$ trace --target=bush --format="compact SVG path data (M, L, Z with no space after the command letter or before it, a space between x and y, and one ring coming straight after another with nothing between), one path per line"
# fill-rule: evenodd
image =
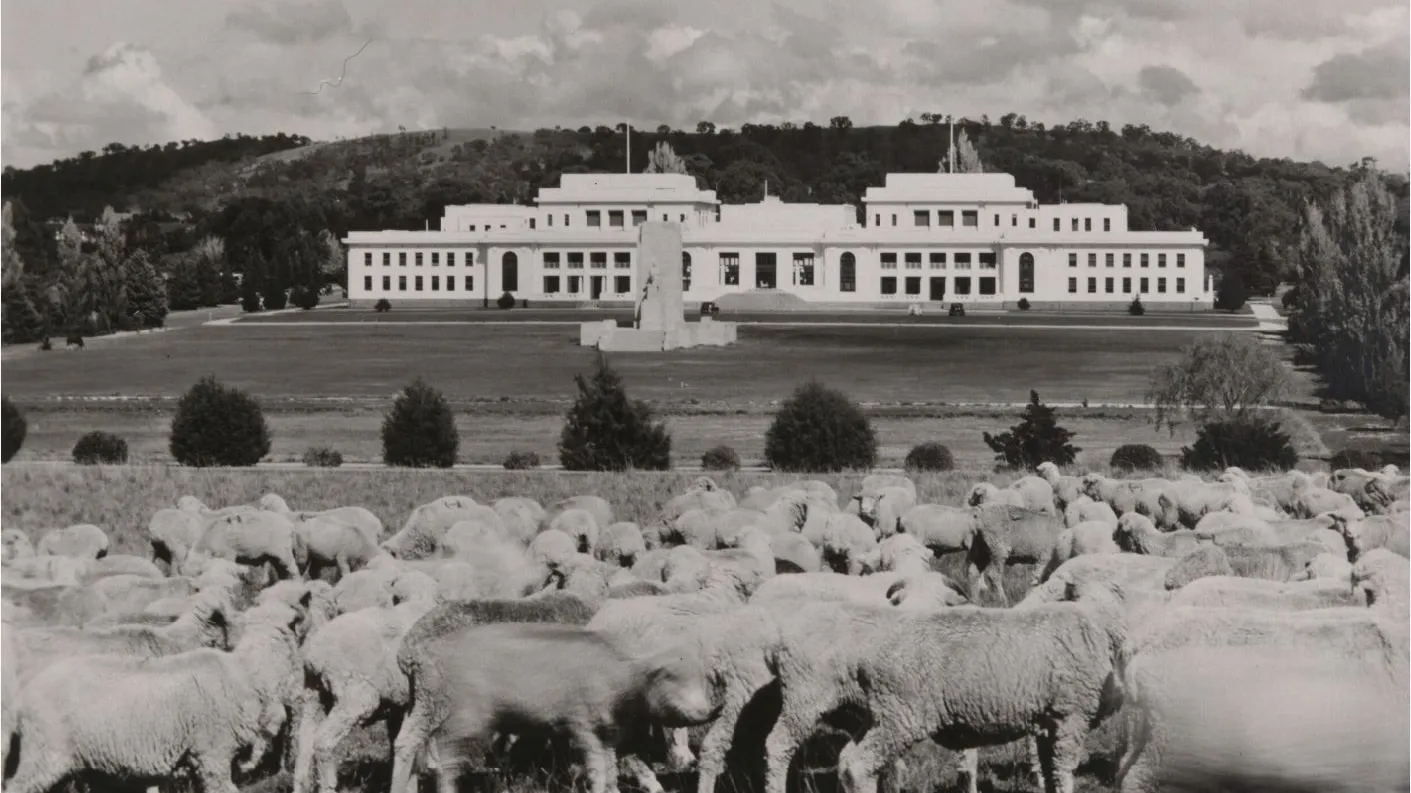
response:
M503 468L507 470L523 470L536 469L541 466L541 461L539 456L536 452L530 451L512 451L505 459L502 464Z
M389 312L391 308L390 302L385 298L381 298L375 303L374 310L377 312L382 313Z
M982 433L983 440L996 454L997 460L1010 469L1033 469L1043 462L1052 462L1060 466L1072 463L1080 449L1068 443L1075 434L1056 425L1056 409L1041 404L1036 391L1031 390L1030 402L1026 408L1020 423L1012 427L1010 431L993 437L987 432Z
M194 385L179 400L172 422L169 446L170 453L179 464L197 467L222 466L252 466L269 453L271 443L269 429L258 402L243 391L221 385L214 376L205 376Z
M262 294L264 309L276 311L285 309L289 302L289 295L287 289L267 282L265 292Z
M290 303L299 308L305 310L311 310L319 304L320 300L320 294L318 290L300 285L295 287L291 292L290 297Z
M383 460L389 466L421 468L435 467L448 468L455 464L459 441L452 411L443 394L418 377L397 398L382 424Z
M701 465L704 470L711 471L735 471L740 468L741 462L738 453L728 445L719 445L708 450L702 455Z
M1164 465L1164 458L1157 450L1147 444L1129 444L1118 447L1111 456L1109 464L1112 468L1125 471L1152 471L1161 469Z
M250 313L258 312L262 310L263 306L260 294L254 282L253 278L247 277L241 282L240 291L240 304L243 311Z
M826 387L816 380L800 386L783 404L766 434L765 457L771 468L781 471L816 472L835 472L845 470L868 470L875 464L878 446L875 431L863 410L840 392Z
M1030 311L1031 305L1027 298L1021 297L1017 304L1018 309L1024 311Z
M1217 309L1234 311L1243 307L1249 296L1249 291L1239 270L1227 269L1221 279L1216 291L1214 306Z
M125 440L117 435L101 431L92 431L79 438L72 451L74 462L82 465L105 464L122 464L128 461L128 446Z
M512 294L508 292L504 292L497 300L497 306L501 309L506 310L514 308L516 301Z
M1382 454L1364 449L1349 448L1341 450L1333 455L1329 460L1329 465L1333 470L1357 468L1368 470L1374 470L1379 469L1385 465L1387 461Z
M1145 314L1145 307L1141 302L1139 296L1133 298L1127 309L1129 314L1133 316L1141 316Z
M3 415L0 419L0 447L3 447L0 456L0 462L7 463L16 455L23 445L27 432L27 422L19 408L6 396L2 396L0 400L0 411Z
M1279 423L1258 418L1247 418L1212 422L1200 427L1195 445L1182 449L1182 466L1191 471L1211 471L1236 466L1252 471L1269 470L1285 471L1294 468L1299 458L1289 435L1282 431Z
M908 471L951 471L954 467L954 460L952 452L944 445L938 442L924 442L913 447L908 453L904 462L904 468Z
M590 379L581 374L574 376L579 395L568 411L558 447L562 466L568 470L621 471L629 468L641 470L669 470L671 440L664 423L655 422L650 406L645 402L628 398L619 375L609 367L604 358L599 354L597 367Z
M342 467L343 457L340 452L329 447L311 447L304 452L303 462L307 467L330 468Z

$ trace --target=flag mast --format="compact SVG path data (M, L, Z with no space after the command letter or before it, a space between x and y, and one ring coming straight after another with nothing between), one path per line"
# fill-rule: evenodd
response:
M625 123L626 133L626 154L625 173L630 173L630 150L631 152L630 143L630 123Z

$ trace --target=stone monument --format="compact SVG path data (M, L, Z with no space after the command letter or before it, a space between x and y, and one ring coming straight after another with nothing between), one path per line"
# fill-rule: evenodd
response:
M637 295L632 328L619 328L613 320L582 323L579 344L607 351L659 351L698 346L726 346L737 341L736 323L716 322L709 316L691 324L685 321L682 291L682 245L680 224L667 222L647 222L640 225L636 262Z

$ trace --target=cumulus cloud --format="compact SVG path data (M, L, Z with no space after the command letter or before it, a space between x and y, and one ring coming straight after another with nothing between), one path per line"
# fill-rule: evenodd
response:
M1179 103L1188 97L1200 93L1199 87L1180 69L1164 66L1149 66L1142 68L1138 74L1138 87L1146 95L1157 102L1168 107Z
M1411 61L1405 49L1383 48L1355 53L1340 53L1320 63L1314 70L1312 83L1301 93L1305 99L1333 103L1361 99L1392 99L1407 96L1411 91Z
M286 45L309 41L316 41L353 31L352 18L344 5L336 0L285 0L231 11L226 17L225 24L227 28L252 34L264 40Z

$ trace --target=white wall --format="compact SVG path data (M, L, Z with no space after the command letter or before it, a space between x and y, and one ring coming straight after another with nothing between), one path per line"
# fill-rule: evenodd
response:
M483 277L483 267L474 248L445 246L367 247L349 246L348 251L348 297L354 300L386 298L390 300L456 300L479 296ZM415 265L416 252L422 253L422 265ZM406 265L400 264L399 253L407 253ZM455 264L449 264L446 256L455 253ZM383 265L383 253L389 254L390 264ZM421 277L421 291L416 290L417 277ZM471 290L466 288L466 276L471 278ZM436 253L437 264L432 264L432 253ZM365 259L368 253L373 257L369 265Z

